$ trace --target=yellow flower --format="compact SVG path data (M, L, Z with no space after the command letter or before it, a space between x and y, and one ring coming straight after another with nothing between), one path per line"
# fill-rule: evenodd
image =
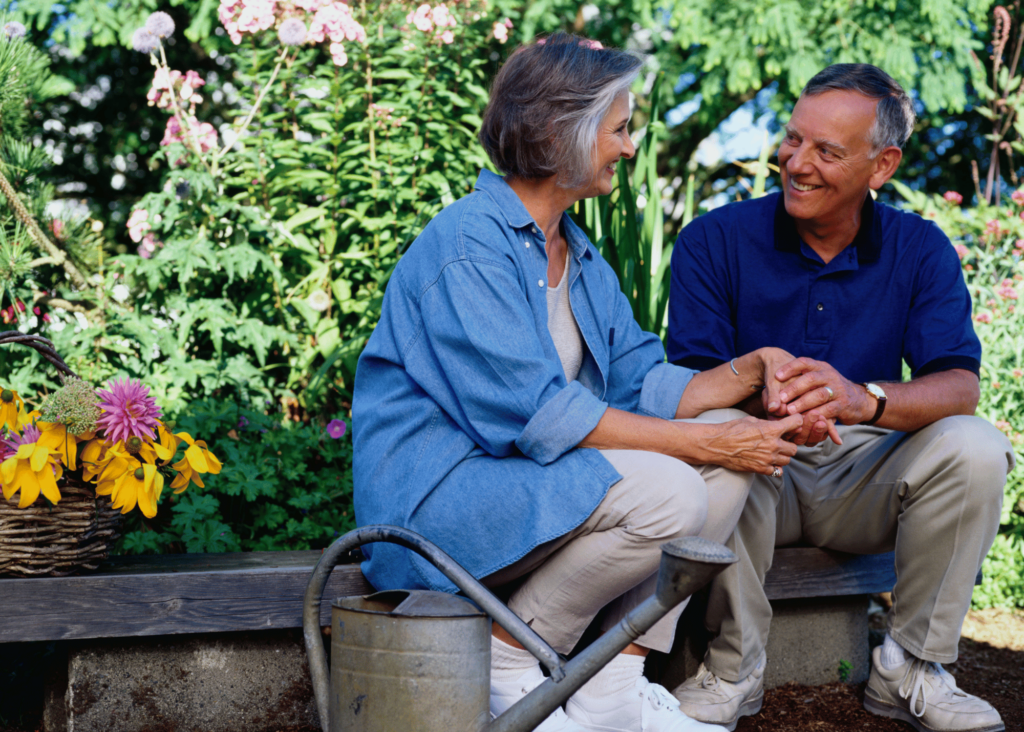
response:
M200 487L205 487L198 475L202 473L219 474L222 466L219 460L208 449L205 441L192 439L187 433L176 433L176 437L189 444L182 459L171 466L179 472L172 482L171 486L175 493L180 493L186 489L190 480Z
M3 388L0 392L0 427L7 426L16 431L20 431L21 427L19 421L19 413L24 407L24 403L21 397L14 390Z
M89 441L82 450L81 457L83 480L96 482L96 495L111 495L114 489L116 481L122 477L132 466L133 462L130 454L124 450L121 442L111 448L103 440L97 438Z
M10 500L13 495L20 490L19 508L24 508L32 504L38 497L40 492L55 505L62 499L56 483L62 476L63 469L58 459L58 455L38 442L38 431L27 429L25 437L29 439L36 438L31 442L20 442L16 454L6 459L0 466L0 479L5 499Z
M59 454L61 460L68 469L73 470L77 468L76 462L77 458L77 445L79 441L85 441L92 438L94 433L87 433L86 435L76 436L67 432L67 426L62 423L37 422L37 426L42 432L39 443Z
M153 464L147 464L137 463L116 480L113 490L111 506L121 510L122 514L128 514L137 504L146 518L154 518L157 513L157 501L163 490L164 478Z

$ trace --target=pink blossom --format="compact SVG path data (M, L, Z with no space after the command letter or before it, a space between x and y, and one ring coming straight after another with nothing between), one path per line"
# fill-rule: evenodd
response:
M602 44L598 41L585 39L580 42L580 46L594 50L600 50L604 48Z
M967 247L964 244L958 243L953 245L956 252L960 260L962 260L968 255L969 251Z
M198 143L201 151L206 152L216 147L218 140L216 129L209 123L201 123L194 117L190 117L188 121L192 134ZM186 139L190 131L183 130L177 116L172 116L168 120L164 136L160 144L164 146L174 143L181 143L192 149L191 141Z
M348 59L342 43L331 43L329 49L332 56L332 59L335 65L340 67L346 65Z
M993 319L991 313L984 312L976 315L974 319L980 323L991 323Z
M148 221L148 212L144 209L135 209L129 217L127 224L130 238L137 243L141 241L146 232L150 230L151 226Z
M495 21L493 28L493 32L494 38L504 45L508 38L508 28L503 24Z
M1011 195L1011 199L1015 204L1020 205L1024 204L1024 190L1018 190L1020 189L1014 191Z
M1005 432L1009 432L1012 428L1011 424L1004 420L997 420L994 424L995 427L1000 430Z
M449 9L444 5L437 5L431 13L433 24L439 28L449 27L453 27L457 25L455 18L450 13Z
M423 3L414 12L407 13L406 20L416 26L421 32L428 33L433 30L433 25L431 9L429 4Z
M994 234L999 232L1000 228L999 221L994 219L990 220L986 223L986 233Z
M267 30L273 27L277 21L276 12L277 0L221 0L218 10L218 17L234 43L239 44L242 40L242 33L254 33Z
M954 191L947 191L943 197L946 201L959 205L962 203L963 199L962 195Z
M137 249L137 254L144 259L150 259L153 255L158 247L162 247L163 243L159 241L151 234L147 234L142 240L139 247Z
M321 7L316 13L310 25L307 40L316 43L323 42L327 37L334 43L340 43L344 41L354 41L363 42L366 38L365 29L352 16L349 8L344 2L332 2ZM344 64L338 62L336 57L334 62L339 66Z
M513 22L508 18L506 18L504 22L505 26L509 29L513 29Z
M1017 250L1024 250L1024 239L1017 239L1013 247Z
M1014 287L1004 284L1002 287L998 288L996 292L1001 297L1007 299L1016 300L1019 296L1017 291Z
M446 44L452 44L454 41L454 36L452 31L449 30L442 32L441 37L442 41Z
M343 420L335 419L329 422L326 428L328 435L333 439L339 439L346 433L346 424Z
M125 378L120 380L112 380L107 383L108 390L97 389L96 393L101 399L99 406L103 413L97 420L97 425L104 433L104 437L111 443L127 439L132 436L155 439L155 430L162 411L149 394L150 389L140 382Z
M1023 370L1019 368L1012 369L1012 373L1015 378L1021 378L1024 374L1024 370Z
M151 88L147 94L148 105L163 109L168 108L172 105L171 94L174 86L182 76L180 72L176 70L169 70L163 67L161 67L156 70Z

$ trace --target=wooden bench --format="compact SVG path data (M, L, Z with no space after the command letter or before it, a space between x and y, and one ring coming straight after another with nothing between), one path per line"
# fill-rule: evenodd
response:
M301 627L303 597L310 573L320 555L319 551L239 553L235 554L114 557L94 573L62 578L0 578L4 622L0 624L0 643L29 641L85 639L294 628ZM891 590L895 580L892 555L849 555L812 548L784 548L776 551L773 567L765 581L769 600L860 595ZM325 598L369 593L373 590L356 565L337 566L325 591ZM321 624L330 625L330 603L323 602Z

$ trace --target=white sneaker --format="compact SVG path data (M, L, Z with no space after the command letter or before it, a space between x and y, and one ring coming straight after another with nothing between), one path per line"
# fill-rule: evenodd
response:
M576 693L569 700L565 708L569 718L590 732L724 732L723 727L701 723L692 719L679 710L679 702L663 687L640 677L632 690L611 696L597 697Z
M763 679L766 661L763 651L755 670L741 681L734 683L721 679L701 664L696 675L682 684L673 691L673 696L679 700L681 710L694 719L722 726L731 732L735 729L740 717L759 713L763 703Z
M490 690L490 703L491 719L496 718L546 680L538 664L514 681L508 682L497 682L492 679ZM585 732L583 728L571 720L560 706L548 717L535 728L535 732Z
M1005 727L998 712L986 701L957 689L954 677L939 664L908 656L907 662L891 670L883 667L880 660L881 648L875 648L872 654L872 668L865 694L864 709L876 714L905 721L921 732L1002 732Z

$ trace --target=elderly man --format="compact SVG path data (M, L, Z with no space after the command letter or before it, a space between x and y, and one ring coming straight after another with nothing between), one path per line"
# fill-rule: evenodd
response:
M880 553L895 549L897 580L884 644L874 651L864 706L871 712L907 721L921 731L964 730L991 732L1005 729L997 711L985 701L962 692L940 664L956 661L961 625L969 606L975 577L998 529L1004 482L1015 461L1006 437L974 414L979 397L980 344L972 328L970 300L955 253L946 236L931 222L873 201L871 194L894 175L915 120L911 102L902 88L879 68L860 64L838 64L818 73L801 93L778 151L783 193L725 206L698 218L682 232L673 253L668 359L691 368L707 369L764 345L779 346L801 357L780 368L750 411L804 415L803 427L792 439L801 446L793 462L771 476L758 476L730 543L740 560L712 583L706 624L716 634L698 674L674 691L687 715L734 729L738 718L760 711L771 608L761 586L776 546L802 542L852 553ZM901 382L903 361L913 380Z

